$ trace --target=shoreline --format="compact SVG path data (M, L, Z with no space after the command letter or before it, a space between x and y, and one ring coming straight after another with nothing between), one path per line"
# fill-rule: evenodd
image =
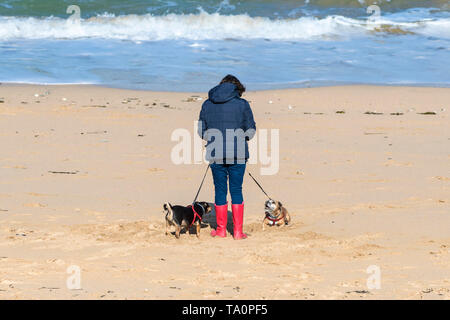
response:
M253 90L249 90L247 86L247 92L268 92L272 91L295 90L307 89L328 88L362 87L409 88L425 88L448 89L450 88L450 84L428 84L424 83L412 84L392 84L386 83L382 84L348 83L343 83L341 84L330 84L307 86L290 87L269 89ZM91 87L115 90L119 90L141 92L170 93L182 93L186 94L191 93L207 93L209 90L201 91L190 90L182 91L171 91L153 90L119 87L109 86L104 84L88 83L39 83L17 82L4 82L0 81L0 86L9 87L76 87ZM211 89L215 85L211 84Z

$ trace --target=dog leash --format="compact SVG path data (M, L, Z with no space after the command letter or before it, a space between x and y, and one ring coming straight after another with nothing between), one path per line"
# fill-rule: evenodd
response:
M192 201L192 205L194 205L197 199L200 192L205 179L205 178L210 166L210 164L208 164L207 168L204 175L198 190L193 202Z
M209 169L210 165L209 163L208 165L204 175L198 190L194 200L192 203L191 207L194 213L193 221L191 222L190 226L192 226L196 219L198 217L201 222L202 218L196 211L194 207L195 205L195 203L201 190L203 184L207 173Z
M248 173L250 176L262 191L269 199L269 200L273 200L272 199L264 190L261 186L252 175L248 170Z

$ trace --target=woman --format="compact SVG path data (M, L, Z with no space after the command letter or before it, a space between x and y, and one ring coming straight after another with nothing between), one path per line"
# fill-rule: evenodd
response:
M212 236L226 237L227 215L228 210L227 193L227 183L229 179L229 184L232 203L232 211L234 230L233 235L234 239L244 239L248 236L242 232L244 205L242 191L242 185L247 161L249 157L247 141L254 136L256 128L252 111L248 102L240 97L246 89L237 78L228 74L218 85L209 91L207 100L203 103L199 119L199 133L203 139L207 141L206 150L207 154L206 158L210 162L215 188L215 204L217 229L211 231Z

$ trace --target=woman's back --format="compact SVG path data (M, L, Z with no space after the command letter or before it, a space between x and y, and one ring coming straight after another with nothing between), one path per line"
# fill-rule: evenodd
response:
M215 141L214 147L218 147L217 141L211 138L212 134L216 137L219 131L222 137L223 154L220 154L220 150L210 150L207 152L210 156L208 160L217 161L227 160L227 164L231 160L247 160L249 156L248 151L247 141L253 137L256 126L254 120L252 111L248 102L240 97L240 93L236 85L232 83L225 82L211 89L208 94L208 99L203 104L199 119L199 133L201 137L208 141L207 148ZM231 140L227 139L227 135L234 134L239 136ZM241 144L245 149L241 150L238 148ZM204 134L208 132L211 134Z

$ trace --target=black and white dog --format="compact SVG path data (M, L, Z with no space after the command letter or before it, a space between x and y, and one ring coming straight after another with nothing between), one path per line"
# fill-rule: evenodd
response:
M209 203L205 202L196 202L192 205L186 206L174 205L173 207L170 203L166 202L163 207L165 213L166 227L165 234L168 235L170 226L175 226L175 234L176 238L180 238L180 233L183 228L188 231L191 226L194 225L196 226L196 234L198 238L200 235L201 221L203 216L211 211L212 207Z

